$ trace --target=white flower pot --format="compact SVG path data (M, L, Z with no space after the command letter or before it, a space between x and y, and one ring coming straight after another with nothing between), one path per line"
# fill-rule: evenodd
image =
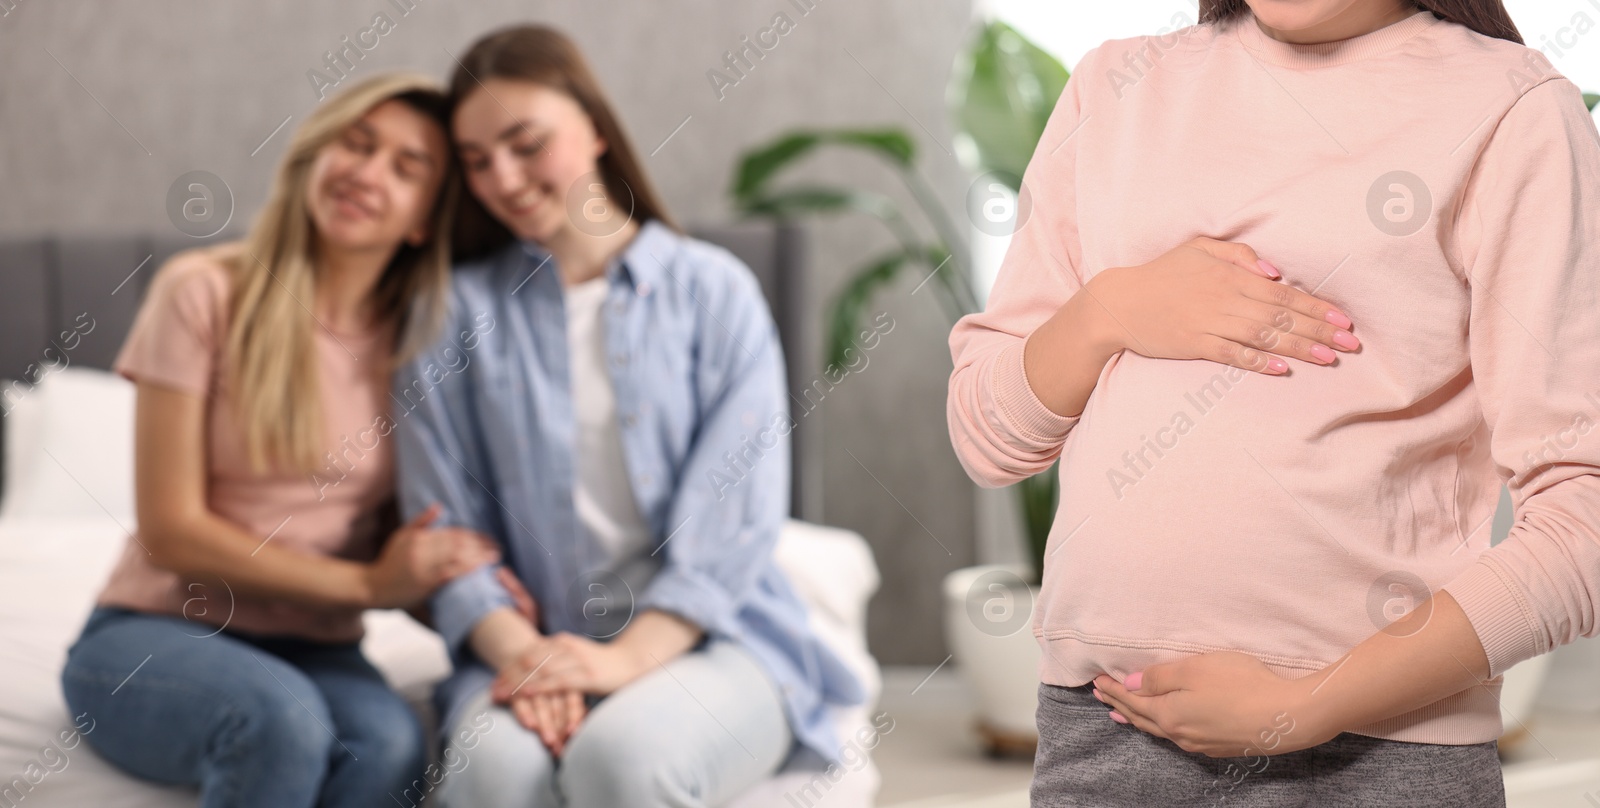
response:
M949 573L943 581L946 638L955 663L972 692L978 713L978 729L992 753L1029 748L1037 742L1036 716L1041 650L1032 631L1032 607L1038 596L1038 588L1025 584L1026 566L996 564L962 568Z

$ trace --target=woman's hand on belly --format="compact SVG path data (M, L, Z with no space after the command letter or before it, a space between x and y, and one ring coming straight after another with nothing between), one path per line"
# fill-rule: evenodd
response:
M1119 347L1148 357L1183 360L1204 359L1272 375L1284 373L1289 368L1279 355L1317 364L1334 362L1335 352L1355 350L1360 344L1346 329L1354 327L1348 317L1331 304L1280 282L1281 274L1263 262L1247 244L1196 237L1141 266L1102 270L1085 288L1114 322L1107 332L1115 335Z
M1094 678L1100 700L1138 729L1173 741L1182 749L1218 758L1280 754L1313 747L1332 739L1338 732L1324 728L1307 707L1310 697L1308 685L1314 677L1291 680L1279 676L1254 657L1239 652L1225 651L1198 655L1150 667L1119 682L1105 673ZM1124 685L1138 684L1137 692Z

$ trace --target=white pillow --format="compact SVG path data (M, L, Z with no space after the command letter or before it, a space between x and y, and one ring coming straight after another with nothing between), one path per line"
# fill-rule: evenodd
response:
M42 429L43 409L40 405L36 387L20 381L4 380L0 382L0 428L4 428L4 442L3 475L0 479L0 497L0 515L11 509L9 504L14 498L12 492L33 458L40 455L37 440Z
M131 527L134 519L133 474L133 436L134 384L108 371L70 367L46 375L37 386L19 399L6 419L7 438L5 494L0 520L43 517L110 517Z

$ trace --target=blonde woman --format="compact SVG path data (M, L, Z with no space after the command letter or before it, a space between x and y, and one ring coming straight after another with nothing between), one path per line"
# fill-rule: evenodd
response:
M429 527L438 507L394 530L392 455L387 401L391 368L436 332L448 276L446 232L453 199L442 95L426 77L385 74L320 104L294 137L261 217L244 241L178 255L159 272L114 367L137 384L136 482L139 525L70 654L61 680L70 710L95 719L92 746L129 774L157 782L198 786L203 807L386 806L423 774L426 744L417 719L359 652L364 608L413 606L446 581L499 558L491 546L470 531Z

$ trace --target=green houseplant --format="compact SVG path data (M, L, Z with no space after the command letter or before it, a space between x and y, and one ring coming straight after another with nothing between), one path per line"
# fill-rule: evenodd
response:
M971 47L958 57L948 92L949 103L958 126L957 151L970 170L1008 184L1013 194L1020 192L1021 177L1042 135L1050 115L1069 78L1068 70L1057 60L1001 21L992 21L980 28ZM1016 486L1031 566L1031 584L1042 581L1045 548L1059 496L1056 465L1021 482Z
M883 224L896 245L866 261L850 277L829 307L826 362L841 365L876 293L908 270L919 268L951 324L965 314L979 310L969 249L955 218L918 171L915 140L903 128L827 129L794 131L757 146L741 155L731 193L735 209L744 216L776 218L847 214L869 215ZM1005 183L1016 194L1023 173L1069 75L1062 64L1006 24L994 20L980 27L968 48L958 56L946 100L957 130L957 155L969 172ZM876 157L897 177L921 214L914 223L889 196L855 187L799 182L781 183L801 159L826 148L855 150ZM1030 551L1032 583L1037 584L1042 574L1044 548L1057 499L1055 467L1016 485Z

